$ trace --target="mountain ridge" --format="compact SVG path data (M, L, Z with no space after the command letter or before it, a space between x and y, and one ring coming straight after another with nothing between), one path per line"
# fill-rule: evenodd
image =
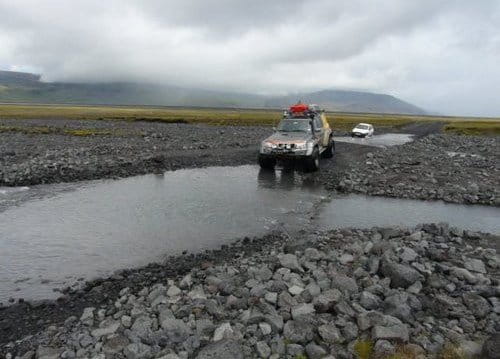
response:
M299 100L309 103L315 103L328 110L347 112L396 113L407 114L427 114L424 110L412 104L399 99L391 95L360 91L329 89L311 92L301 92L280 96L270 96L254 94L181 87L169 85L145 84L128 82L96 83L43 82L40 75L20 72L0 71L0 102L53 103L67 104L104 105L194 106L201 107L254 108L285 108Z

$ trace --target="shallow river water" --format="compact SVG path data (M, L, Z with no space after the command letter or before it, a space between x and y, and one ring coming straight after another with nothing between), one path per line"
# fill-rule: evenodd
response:
M183 251L197 251L218 246L244 236L258 236L274 229L293 231L311 225L309 218L315 217L313 225L325 229L345 226L362 227L397 225L413 225L418 223L446 221L461 228L500 233L499 210L492 207L455 205L441 203L359 196L354 195L329 199L327 194L312 176L293 171L261 172L257 166L241 166L183 170L157 175L146 175L117 180L102 180L74 184L46 185L14 189L0 188L0 302L5 302L10 297L30 299L52 298L58 296L52 289L73 283L79 278L89 278L106 275L117 269L143 265Z

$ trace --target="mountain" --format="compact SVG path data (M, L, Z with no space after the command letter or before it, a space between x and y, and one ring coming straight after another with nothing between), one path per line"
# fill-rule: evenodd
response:
M137 105L183 106L246 108L285 108L299 100L309 103L316 103L328 110L350 112L398 113L409 114L426 114L423 110L411 104L389 95L357 91L329 90L307 93L300 93L283 96L265 96L253 94L186 88L166 85L143 84L122 82L110 83L94 83L90 84L80 83L42 82L39 75L18 72L0 71L0 102L52 103L67 104Z

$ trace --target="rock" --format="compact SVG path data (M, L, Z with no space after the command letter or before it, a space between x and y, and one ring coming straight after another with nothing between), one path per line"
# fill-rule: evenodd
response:
M354 261L354 256L350 254L344 254L340 256L339 260L341 264L345 265Z
M276 304L277 303L278 295L276 292L267 292L264 296L265 300L268 302L272 304Z
M491 311L491 307L487 300L481 296L474 293L468 292L463 294L463 298L464 302L469 309L474 315L475 317L479 318L483 318L487 316Z
M308 304L304 303L293 307L291 311L292 317L295 320L299 320L300 318L312 315L316 312L315 311L313 304Z
M181 289L174 285L170 286L167 292L167 296L172 297L174 297L180 295L182 293Z
M480 358L483 345L483 343L482 342L478 342L466 340L459 342L460 349L463 354L465 358Z
M360 303L364 308L369 310L374 309L376 309L381 305L382 301L379 297L369 292L365 291L363 291L360 296Z
M130 343L123 351L124 354L127 359L135 359L150 358L151 356L151 347L145 344L141 343Z
M120 322L108 319L102 322L101 323L99 328L92 330L91 335L96 338L115 333L118 329L120 326Z
M303 272L303 268L299 265L298 260L296 256L292 254L281 254L277 256L279 260L281 265L286 268L299 272Z
M303 346L299 344L291 343L292 344L287 344L286 349L287 354L288 354L287 358L303 358L304 356L304 348Z
M338 289L342 292L347 292L350 294L359 292L358 291L358 286L355 280L343 274L335 272L331 272L331 284L332 288Z
M475 276L466 269L464 268L455 267L451 269L451 274L462 280L466 280L468 283L473 284L477 283L478 280L476 276Z
M313 299L313 304L316 311L320 313L328 312L334 309L335 304L342 298L341 292L337 289L329 289L324 292Z
M145 315L144 315L137 318L136 319L131 327L131 332L132 330L133 334L142 339L144 339L148 338L148 337L152 331L152 319Z
M384 358L394 354L395 350L395 347L387 340L381 339L376 342L373 350L376 357Z
M484 343L482 348L481 355L482 353L482 358L487 359L499 359L500 357L500 333L498 332L489 337Z
M301 294L304 290L305 289L296 285L294 285L289 288L288 289L289 293L295 296Z
M407 342L409 339L409 334L407 326L403 324L388 326L383 326L377 325L372 328L372 338L375 340L383 339L388 340L395 340L403 342Z
M283 330L283 335L285 338L293 343L298 343L305 344L313 339L314 333L312 325L306 322L290 320L285 323Z
M241 344L235 340L231 339L226 339L210 344L201 349L195 359L244 359L243 350Z
M95 308L93 307L89 307L85 308L80 318L80 322L81 321L83 325L89 326L93 326L94 322L94 314Z
M43 346L39 346L36 351L36 358L39 359L58 359L61 354L64 350L60 348L55 348Z
M219 341L223 339L230 338L233 334L234 333L230 323L223 323L217 328L216 328L212 339L214 342Z
M255 349L260 358L268 358L271 354L271 349L267 344L266 342L262 341L258 341L255 345Z
M478 259L468 259L464 262L464 266L467 270L484 274L487 273L484 262L482 260Z
M132 324L132 319L131 317L127 315L123 315L121 318L121 324L126 328L130 328Z
M191 274L188 274L183 277L184 278L180 281L179 285L181 289L187 289L191 287L193 283Z
M384 302L384 313L395 317L403 321L408 321L411 317L411 309L407 303L408 301L408 294L404 293L398 293L386 298Z
M129 343L129 341L125 336L115 334L109 337L108 337L103 347L103 349L104 353L109 354L109 355L121 353L121 352Z
M314 343L308 343L310 344L306 345L305 350L309 359L318 359L323 358L327 355L327 351L322 347Z
M407 292L414 294L419 294L423 287L422 282L418 281L416 282L407 288Z
M307 260L312 261L317 261L321 259L322 257L322 255L317 249L313 248L306 248L304 252L304 255Z
M259 323L259 327L261 331L261 332L264 336L272 333L272 328L270 324L263 322L261 323Z
M181 320L173 318L165 318L161 323L161 327L163 328L165 333L169 340L175 343L181 343L186 340L190 333L189 327Z
M403 262L409 263L415 261L415 260L418 256L418 254L412 249L408 247L403 247L399 252L399 256Z
M383 262L381 267L379 271L382 275L391 279L391 287L396 288L402 287L403 288L407 288L413 284L417 281L423 279L419 272L412 268L411 267L393 262Z
M344 340L340 332L337 328L333 323L329 323L331 324L325 324L318 327L318 332L321 337L326 343L333 344L338 343L342 343Z

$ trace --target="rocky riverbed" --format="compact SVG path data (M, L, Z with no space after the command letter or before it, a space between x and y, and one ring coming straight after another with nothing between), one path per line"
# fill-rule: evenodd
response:
M146 122L104 121L84 121L57 119L45 120L0 120L0 186L20 186L47 183L69 182L103 178L123 177L183 168L228 165L237 165L255 163L257 151L260 141L270 133L271 129L267 127L210 126L206 125L170 124Z
M333 181L327 181L327 187L336 189L341 192L352 192L373 195L430 200L443 200L447 202L491 205L500 206L500 137L492 137L456 136L439 134L434 134L403 145L388 148L366 153L364 159L357 162L347 171Z
M294 239L280 235L256 241L240 241L213 255L191 256L191 268L184 272L153 271L141 281L131 281L141 271L125 271L109 280L109 286L117 288L115 283L123 283L119 290L110 291L101 304L76 310L38 333L6 343L0 348L6 357L35 358L260 358L356 358L367 352L378 358L386 358L396 353L396 358L498 358L500 342L500 259L496 250L498 238L490 235L454 229L445 224L427 224L408 229L390 228L375 228L368 230L345 229L326 232L304 233ZM87 289L88 296L107 285L105 280ZM169 268L168 260L163 268Z

